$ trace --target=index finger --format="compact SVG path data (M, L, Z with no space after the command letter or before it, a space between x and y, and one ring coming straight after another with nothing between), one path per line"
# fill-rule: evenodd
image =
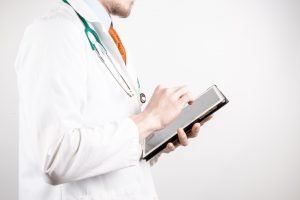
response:
M174 92L173 95L177 98L175 99L179 99L181 96L189 91L188 87L185 85L177 87L176 87Z
M194 98L192 94L190 94L192 93L188 91L188 92L182 95L179 99L179 103L183 106L187 103L189 103L191 105L194 100Z

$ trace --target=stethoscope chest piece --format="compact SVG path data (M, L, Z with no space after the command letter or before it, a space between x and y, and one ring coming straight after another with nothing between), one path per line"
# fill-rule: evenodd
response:
M140 93L140 99L141 103L145 103L146 101L146 95L144 93Z

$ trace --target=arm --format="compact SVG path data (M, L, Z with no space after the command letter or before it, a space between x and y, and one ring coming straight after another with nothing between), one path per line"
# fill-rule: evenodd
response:
M85 48L85 36L81 37L84 32L72 23L66 20L52 20L45 22L38 22L28 29L23 40L16 68L21 85L21 95L23 106L27 111L29 116L28 123L33 127L32 133L28 133L39 156L39 161L41 170L47 182L54 185L79 180L135 165L139 162L141 151L138 128L131 118L128 117L118 121L113 121L101 124L86 124L83 120L83 109L86 103L86 81L87 77L86 68L87 63L84 62L84 51L79 51ZM82 41L78 38L84 38Z

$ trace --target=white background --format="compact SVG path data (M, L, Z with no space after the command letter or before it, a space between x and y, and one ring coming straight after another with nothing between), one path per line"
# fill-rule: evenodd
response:
M190 142L189 147L181 147L171 154L163 155L152 169L158 193L161 200L202 200L300 200L300 194L300 29L300 0L233 0L223 1L219 0L201 1L186 0L182 1L166 0L137 0L131 16L127 19L116 19L116 25L129 54L134 58L135 66L149 99L155 86L160 83L166 86L188 84L196 96L213 84L217 84L231 102L217 113L211 121L201 129L201 134ZM0 171L0 199L6 200L17 199L17 125L18 120L16 79L13 67L15 57L25 26L38 16L42 14L53 4L53 0L30 0L22 1L12 0L8 1L0 0L0 11L1 35L0 40L0 131L0 156L1 160Z

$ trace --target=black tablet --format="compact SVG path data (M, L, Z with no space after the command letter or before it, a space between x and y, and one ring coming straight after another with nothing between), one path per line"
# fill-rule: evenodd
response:
M146 137L144 142L143 149L143 159L149 160L158 153L165 148L168 142L173 142L178 139L177 132L177 128L183 128L186 133L190 132L193 125L194 124L203 120L207 117L215 112L222 107L228 103L227 99L217 87L216 84L208 89L202 94L195 99L192 105L187 105L182 111L177 118L171 122L168 126L161 130L153 133Z

